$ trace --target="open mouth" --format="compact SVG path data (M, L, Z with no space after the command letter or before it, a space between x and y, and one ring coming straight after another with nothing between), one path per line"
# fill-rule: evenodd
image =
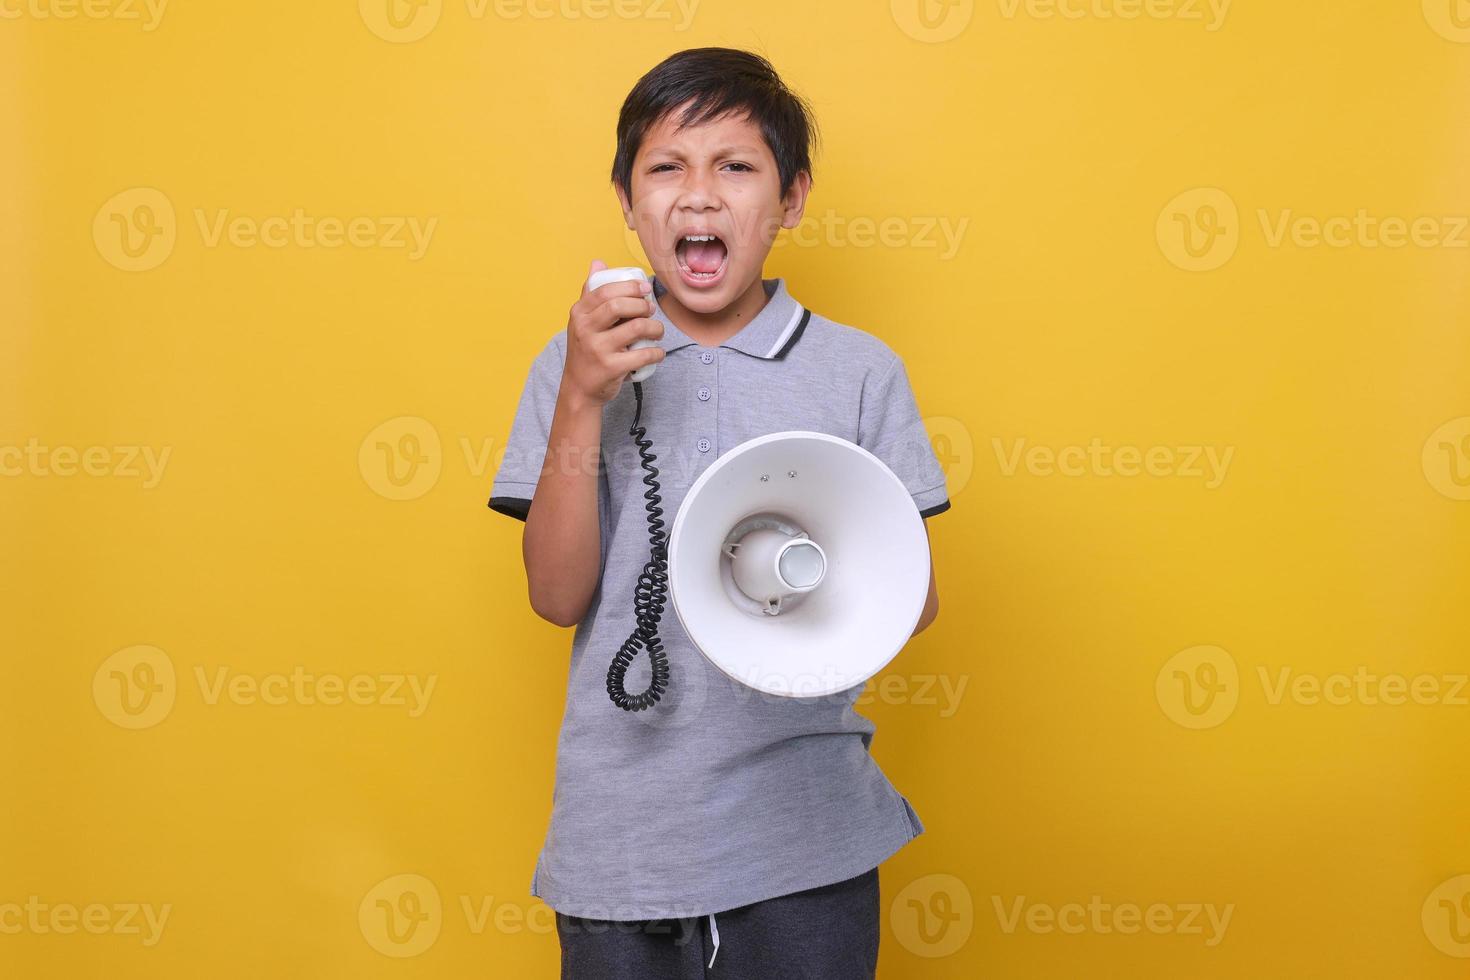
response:
M687 284L697 287L708 287L721 281L727 267L729 258L728 248L718 236L711 234L688 234L681 237L675 246L675 258L681 275Z

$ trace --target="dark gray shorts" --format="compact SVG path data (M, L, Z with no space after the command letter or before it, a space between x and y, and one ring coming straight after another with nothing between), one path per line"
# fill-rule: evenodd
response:
M712 931L710 916L632 921L610 921L555 914L562 953L561 980L772 980L872 980L876 973L880 918L879 877L877 867L853 878L715 913Z

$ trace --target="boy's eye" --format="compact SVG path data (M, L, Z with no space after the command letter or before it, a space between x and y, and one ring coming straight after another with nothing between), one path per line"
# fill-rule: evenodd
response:
M738 172L753 172L753 168L747 164L740 162L732 162L726 165L728 167L739 168ZM649 173L657 173L672 169L675 165L666 163L651 167Z

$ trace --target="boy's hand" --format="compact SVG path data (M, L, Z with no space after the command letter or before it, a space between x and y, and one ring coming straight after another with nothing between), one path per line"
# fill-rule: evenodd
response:
M612 282L589 292L584 278L581 298L571 307L567 329L567 353L563 382L573 394L599 407L616 396L624 379L637 368L662 360L665 352L658 346L627 351L629 344L640 338L661 339L664 331L662 324L651 316L655 308L651 283L639 281ZM608 267L605 263L594 259L588 274Z

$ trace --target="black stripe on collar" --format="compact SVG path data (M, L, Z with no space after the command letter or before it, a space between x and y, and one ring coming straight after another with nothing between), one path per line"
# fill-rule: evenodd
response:
M773 359L782 359L801 337L812 315L810 310L803 308L803 315L798 325L781 349L773 355Z

